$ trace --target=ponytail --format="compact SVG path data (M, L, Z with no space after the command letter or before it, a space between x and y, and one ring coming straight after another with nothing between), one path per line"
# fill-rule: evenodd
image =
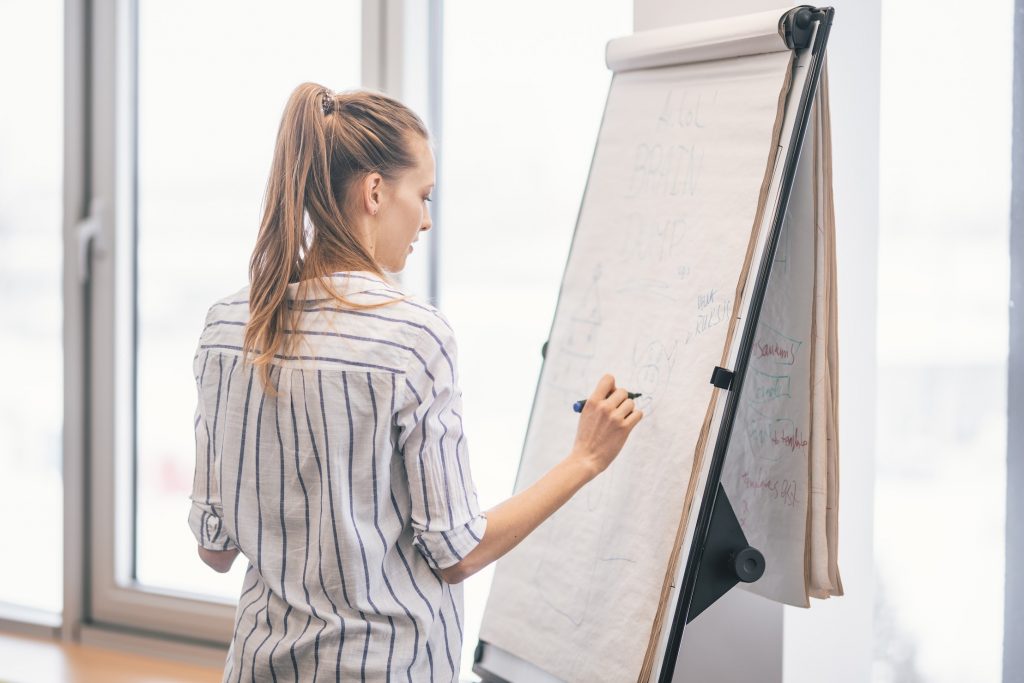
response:
M389 179L416 164L410 143L415 136L430 137L420 118L401 103L380 93L357 91L335 94L320 85L306 82L295 89L288 100L279 127L258 237L250 262L250 317L244 334L243 355L259 367L264 386L269 388L270 365L277 353L292 351L299 335L287 334L302 308L288 304L288 284L299 283L298 301L305 299L311 284L317 281L334 298L347 307L365 310L393 304L391 300L375 304L359 304L346 300L332 287L329 276L333 270L366 270L386 279L382 269L359 239L344 212L345 198L353 182L374 171Z

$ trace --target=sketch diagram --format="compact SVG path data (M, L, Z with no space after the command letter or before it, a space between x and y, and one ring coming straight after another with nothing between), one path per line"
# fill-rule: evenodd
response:
M775 426L776 420L750 408L746 423L746 435L751 453L759 456L766 455L771 443L771 435ZM778 459L773 457L770 459Z
M602 575L618 573L623 565L636 563L626 548L614 546L612 539L622 532L615 520L623 520L630 505L625 492L631 490L622 479L628 477L628 469L617 461L600 477L584 488L580 495L573 497L557 514L564 519L580 521L571 525L574 533L554 535L554 525L541 526L534 534L544 531L544 548L558 548L556 552L545 554L534 568L534 582L541 601L576 627L582 625L591 609L591 604L610 583L602 579ZM602 520L599 524L588 523L584 520ZM586 581L578 580L585 575Z
M772 375L749 367L747 378L750 385L744 389L750 401L757 404L762 404L782 398L787 398L791 396L789 375Z
M657 340L637 341L634 346L632 358L633 366L629 379L629 385L633 391L643 394L635 400L638 407L648 416L653 414L656 408L656 398L661 394L668 383L677 358L678 342L673 342L670 347Z
M681 300L675 287L670 283L651 278L638 278L629 280L626 284L616 290L617 294L647 295L671 302L679 302Z
M589 389L585 380L588 376L591 356L577 354L564 349L552 348L549 352L549 359L545 366L546 377L545 382L553 388L564 391L573 396L586 394Z
M738 520L740 523L741 527L745 527L747 521L751 514L751 510L749 502L745 499L741 499L739 504L739 508L736 512Z
M591 281L587 287L579 307L568 316L568 326L563 343L552 347L549 362L545 363L546 382L553 387L575 394L587 391L588 371L590 363L597 350L598 334L603 323L601 299L599 288L603 268L598 264L594 269Z
M799 450L805 449L808 443L806 436L799 428L793 420L785 417L779 418L770 417L750 407L746 420L746 435L748 451L754 457L764 460L777 461L787 454Z
M577 353L592 356L595 350L596 340L596 335L602 323L601 301L599 291L599 284L602 273L601 265L597 265L594 270L591 281L586 290L579 309L570 316L570 328L566 346L567 350Z
M541 525L533 534L544 539L535 541L547 548L558 548L558 553L546 553L535 566L532 582L542 602L577 627L583 623L587 610L593 583L592 579L598 563L592 555L596 531L592 525L582 525L576 533L554 536L557 531L554 525ZM581 505L579 499L571 499L563 509L566 516L572 509ZM572 565L575 571L567 569L566 562ZM586 580L580 581L580 572L584 573Z

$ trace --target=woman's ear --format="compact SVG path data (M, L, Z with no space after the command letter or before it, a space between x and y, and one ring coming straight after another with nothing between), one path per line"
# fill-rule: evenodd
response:
M364 179L362 185L362 203L367 213L376 216L381 207L383 191L383 178L380 173L373 172L367 175Z

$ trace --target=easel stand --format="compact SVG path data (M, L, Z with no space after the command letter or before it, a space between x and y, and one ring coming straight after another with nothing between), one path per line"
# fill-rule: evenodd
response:
M740 581L754 582L764 573L765 563L761 553L748 545L720 481L754 338L786 213L814 96L824 60L824 54L834 14L834 8L801 6L790 11L782 20L787 46L793 50L812 49L806 84L801 94L791 143L786 154L783 178L767 244L758 267L747 318L733 370L715 367L710 382L728 393L689 554L664 657L658 679L659 683L672 683L684 627Z
M715 367L710 381L726 395L719 423L685 565L676 576L674 605L667 605L666 632L662 631L662 658L650 671L650 682L671 683L675 675L684 628L737 584L758 581L766 570L764 554L749 544L720 480L757 327L793 185L796 170L813 100L824 60L824 54L834 10L829 7L800 6L790 10L780 19L779 28L787 47L802 56L801 89L794 92L799 98L794 117L790 118L792 134L782 163L777 199L767 215L761 239L765 240L749 291L750 297L731 370ZM478 641L473 670L486 683L554 683L558 679L528 662L484 641Z

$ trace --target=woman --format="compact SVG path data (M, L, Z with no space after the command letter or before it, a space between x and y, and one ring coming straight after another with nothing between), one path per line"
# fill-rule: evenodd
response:
M462 641L462 580L504 555L611 462L642 415L609 375L601 378L583 409L573 450L538 482L486 513L479 510L463 432L455 337L440 311L397 290L385 274L400 272L420 232L432 227L427 204L436 173L426 127L412 111L385 95L361 91L336 94L308 82L292 93L280 124L258 240L250 262L250 286L211 306L194 363L198 391L196 475L189 521L204 562L225 573L240 552L249 560L223 680L456 681Z

